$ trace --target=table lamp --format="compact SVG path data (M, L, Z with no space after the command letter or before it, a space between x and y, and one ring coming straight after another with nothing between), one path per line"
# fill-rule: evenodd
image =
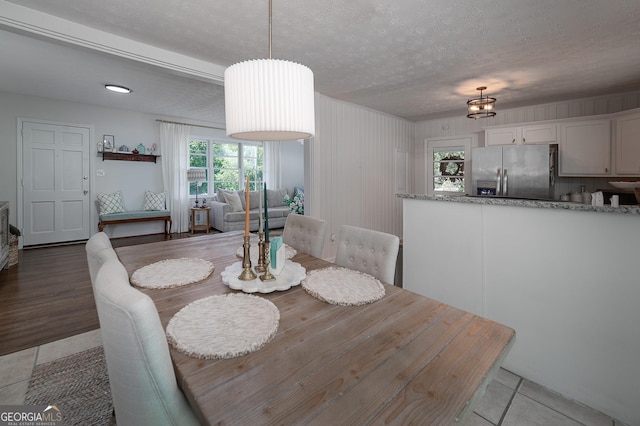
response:
M196 193L195 208L198 208L198 183L202 181L206 180L206 169L192 169L187 169L187 180L190 182L196 182Z

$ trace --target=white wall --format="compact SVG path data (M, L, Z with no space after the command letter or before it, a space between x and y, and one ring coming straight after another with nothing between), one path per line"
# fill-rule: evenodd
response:
M407 152L411 150L414 138L414 124L405 120L332 99L322 95L315 94L316 134L313 140L304 143L309 145L308 152L309 169L305 184L308 189L305 200L310 215L324 219L328 222L327 239L322 257L331 258L335 256L336 244L330 237L337 237L341 224L348 224L390 233L400 236L402 232L402 202L396 197L395 168L396 148Z
M289 141L280 143L280 157L281 171L280 175L281 181L281 186L287 188L292 196L293 187L304 187L304 145L296 141Z
M117 147L125 143L131 149L141 143L146 146L159 142L159 125L155 119L173 119L169 117L161 117L124 110L99 107L90 105L0 92L0 177L0 200L10 201L10 223L18 225L17 210L17 119L21 118L88 125L94 125L95 138L90 147L91 199L96 201L96 193L109 193L122 190L126 209L142 209L145 190L163 191L161 156L157 163L118 161L102 161L97 152L97 143L104 134L114 135ZM282 175L282 185L291 190L295 186L304 186L304 146L295 142L284 142L281 149L281 162L285 168ZM111 237L131 236L164 232L164 222L149 222L136 224L110 225L104 229ZM227 137L225 131L192 126L192 135L196 135L237 142ZM97 232L98 210L92 201L91 233ZM220 126L216 123L205 123L173 118L177 121L186 121L196 124ZM104 171L104 176L97 176L97 171Z
M411 183L411 193L426 194L426 178L424 144L426 138L463 135L481 132L486 126L521 123L614 113L640 107L640 91L631 93L617 94L591 98L566 101L520 108L501 110L498 97L496 117L492 118L475 120L467 118L464 108L459 116L423 121L415 123L415 136L412 166L414 170ZM590 186L590 182L585 182L586 186ZM479 140L483 140L481 134Z
M96 140L91 143L91 186L90 199L96 200L96 193L109 193L119 189L123 192L126 207L130 209L141 209L145 190L159 191L163 189L161 170L161 164L120 161L102 161L97 154L97 142L102 139L103 134L114 135L117 146L124 144L131 148L141 143L147 146L159 142L159 128L154 117L130 111L97 107L89 105L0 92L0 153L0 199L10 201L10 221L14 224L18 224L17 210L17 119L21 118L90 125L94 126ZM141 224L121 225L104 228L113 237L163 232L163 223L159 222ZM98 210L92 202L91 232L97 231ZM103 170L105 175L101 177L96 176L96 170Z

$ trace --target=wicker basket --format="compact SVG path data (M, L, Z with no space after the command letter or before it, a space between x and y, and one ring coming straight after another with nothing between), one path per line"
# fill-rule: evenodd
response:
M19 237L15 235L10 235L10 241L9 239L10 244L9 251L9 264L8 262L9 267L10 267L18 263L18 245Z

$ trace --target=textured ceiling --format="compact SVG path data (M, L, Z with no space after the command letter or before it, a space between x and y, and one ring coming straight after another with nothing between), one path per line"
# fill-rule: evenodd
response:
M640 89L640 2L636 0L474 0L273 0L273 57L300 62L314 71L316 91L325 95L412 120L465 114L465 103L479 85L488 85L488 94L498 98L498 108L515 107ZM268 56L268 1L244 0L55 0L15 0L10 2L133 40L226 67L243 60ZM220 86L107 55L5 33L0 33L0 53L6 58L17 45L23 49L18 61L0 63L0 90L82 101L91 93L92 103L111 106L107 94L93 95L95 81L118 81L133 88L135 97L117 99L123 107L151 113L220 122L223 117L223 93ZM55 80L59 90L46 89L38 82ZM69 54L72 59L59 60Z

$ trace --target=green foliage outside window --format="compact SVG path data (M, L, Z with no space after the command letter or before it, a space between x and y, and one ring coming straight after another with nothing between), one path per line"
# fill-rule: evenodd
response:
M230 144L214 143L212 146L213 177L214 185L214 193L219 189L238 190L239 188L240 171L238 158L239 154L239 144Z
M250 178L250 186L252 190L258 189L258 184L263 178L263 147L256 145L233 143L218 143L206 140L191 140L189 146L189 167L201 167L207 169L207 181L199 184L198 195L206 195L216 193L218 189L237 190L245 184L239 181L243 173ZM189 195L196 195L196 182L189 182ZM242 152L242 163L238 160ZM213 191L208 189L212 183ZM212 159L208 165L208 158ZM211 180L210 173L213 175Z
M434 191L439 192L464 192L464 149L458 150L434 151L433 156L433 163Z

